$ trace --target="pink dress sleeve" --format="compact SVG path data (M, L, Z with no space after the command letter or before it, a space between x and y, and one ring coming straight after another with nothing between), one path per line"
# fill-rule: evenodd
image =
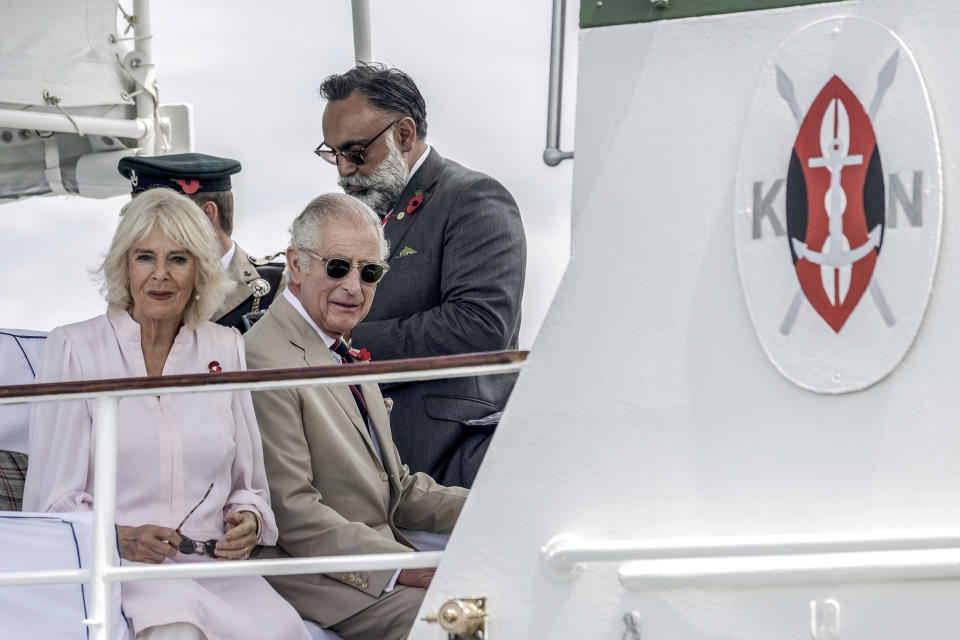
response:
M39 512L62 512L91 510L93 500L90 474L93 445L93 412L89 401L78 400L37 403L31 405L29 437L29 462L24 491L23 510ZM37 375L37 382L54 382L84 379L81 363L73 352L70 337L64 328L57 328L50 333L46 340L43 359Z
M271 507L263 457L261 439L249 390L234 392L231 405L235 427L235 455L231 471L232 490L224 506L224 516L232 512L244 510L254 511L261 516L262 522L261 544L274 545L278 537L278 531ZM234 370L246 370L245 356L243 340L238 332L234 332L236 340L236 361Z

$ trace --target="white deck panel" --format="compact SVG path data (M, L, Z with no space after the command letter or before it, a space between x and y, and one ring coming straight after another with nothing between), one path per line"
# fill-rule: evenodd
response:
M591 565L569 581L552 581L541 568L539 548L558 533L571 532L585 539L628 540L948 529L960 527L960 510L949 508L960 497L959 336L960 289L953 281L960 264L950 197L960 188L955 140L960 139L957 32L960 6L949 0L871 0L594 29L581 31L571 261L515 390L420 615L437 610L447 598L488 596L490 638L622 639L624 612L638 611L643 638L771 640L810 637L810 603L834 599L841 605L841 639L956 638L960 625L955 613L960 584L955 580L872 583L834 581L784 586L627 590L618 579L619 563ZM912 49L929 92L942 147L945 211L940 261L929 306L915 343L894 373L866 390L832 397L805 391L781 376L764 354L748 313L737 268L733 216L737 161L747 113L760 73L780 44L810 22L842 15L864 16L889 26ZM436 626L418 622L410 638L433 640L442 636Z

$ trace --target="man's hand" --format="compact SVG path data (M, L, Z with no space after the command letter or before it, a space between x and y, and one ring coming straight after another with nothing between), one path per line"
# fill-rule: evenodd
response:
M148 524L137 527L117 526L119 554L124 559L132 561L148 563L160 563L166 558L173 558L178 552L176 546L180 541L180 536L174 529Z
M215 552L218 558L236 560L249 558L250 553L257 543L257 520L253 513L248 511L231 512L226 518L227 528L224 539L217 542Z
M424 588L425 589L429 587L436 570L433 567L428 569L406 569L401 571L397 579L397 584L414 587Z

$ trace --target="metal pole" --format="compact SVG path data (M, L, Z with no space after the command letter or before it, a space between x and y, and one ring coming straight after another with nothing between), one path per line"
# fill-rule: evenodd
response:
M146 395L186 393L206 393L245 390L263 390L317 386L411 381L513 373L521 370L523 361L516 361L491 364L459 366L377 373L377 369L392 369L393 363L386 361L380 364L366 364L349 371L345 367L331 366L299 370L290 375L291 370L267 370L219 374L217 384L206 384L210 380L206 375L164 376L164 382L173 383L153 386L148 379L145 383L133 379L109 381L87 381L69 391L62 388L76 383L45 383L0 387L0 405L63 399L68 398L72 400L95 399L102 396L125 397ZM225 382L238 375L251 380ZM469 361L472 356L441 356ZM288 374L278 378L269 379L271 373ZM337 369L337 375L323 375L332 369ZM44 393L44 384L50 391Z
M95 449L94 501L93 516L93 559L91 587L91 617L83 622L91 628L93 640L107 640L111 639L110 583L108 572L114 565L116 488L117 472L117 424L119 399L114 397L99 397L97 401L94 421Z
M133 0L133 9L137 20L134 26L134 32L136 37L141 39L135 40L135 49L143 54L148 62L152 62L152 51L151 24L149 10L149 0Z
M409 552L253 560L238 562L201 562L167 563L152 565L108 566L103 570L107 580L114 583L135 580L191 579L212 577L219 578L256 575L295 575L311 573L338 573L344 571L432 568L439 566L444 555L444 551L418 552ZM93 569L69 569L65 570L55 570L0 572L0 587L17 585L66 584L91 583L94 579ZM90 625L96 623L91 617Z
M0 586L52 584L62 584L87 583L91 582L92 575L89 569L69 569L67 570L51 570L8 572L0 572Z
M573 158L573 152L564 152L559 149L562 87L566 0L553 0L549 78L546 147L543 153L543 160L549 166L555 166L563 160Z
M355 60L357 64L367 64L373 62L372 52L370 11L369 0L352 0L353 30L355 54Z
M576 573L587 563L646 561L676 561L694 559L753 557L759 556L780 557L819 554L913 551L935 549L960 549L960 530L922 530L918 531L886 531L770 536L735 536L710 538L625 540L581 540L571 534L562 534L554 537L541 548L541 563L548 575L559 577Z
M157 580L179 578L229 577L255 575L295 575L311 573L327 574L348 571L379 570L439 567L444 551L427 552L410 552L299 558L290 558L259 560L249 560L241 562L191 562L128 566L114 568L109 571L109 579L114 582L133 580Z
M960 575L960 555L956 549L935 549L915 551L884 551L878 552L720 558L701 558L629 562L620 567L619 580L627 590L674 589L683 588L710 589L735 587L782 586L821 584L881 583L939 580L956 580Z
M135 101L137 112L137 118L148 124L146 134L140 141L140 148L150 155L156 153L156 128L160 123L154 119L156 111L159 107L154 97L156 93L155 76L152 55L152 39L149 0L133 0L133 9L136 20L134 27L135 42L134 51L138 54L135 68L131 69L134 74L143 84L147 91L136 96Z
M0 127L45 131L75 134L78 128L86 135L100 135L139 139L147 133L147 126L143 121L75 115L71 115L73 121L63 114L9 109L0 109Z

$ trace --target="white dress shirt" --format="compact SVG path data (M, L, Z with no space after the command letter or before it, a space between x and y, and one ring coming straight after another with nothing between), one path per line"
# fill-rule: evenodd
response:
M410 180L416 173L425 161L429 154L431 149L430 145L427 145L425 149L413 166L410 171L408 175L407 181L405 182L404 189L409 184Z
M222 256L220 260L224 270L228 270L231 262L236 250L236 243L232 242L229 250Z

